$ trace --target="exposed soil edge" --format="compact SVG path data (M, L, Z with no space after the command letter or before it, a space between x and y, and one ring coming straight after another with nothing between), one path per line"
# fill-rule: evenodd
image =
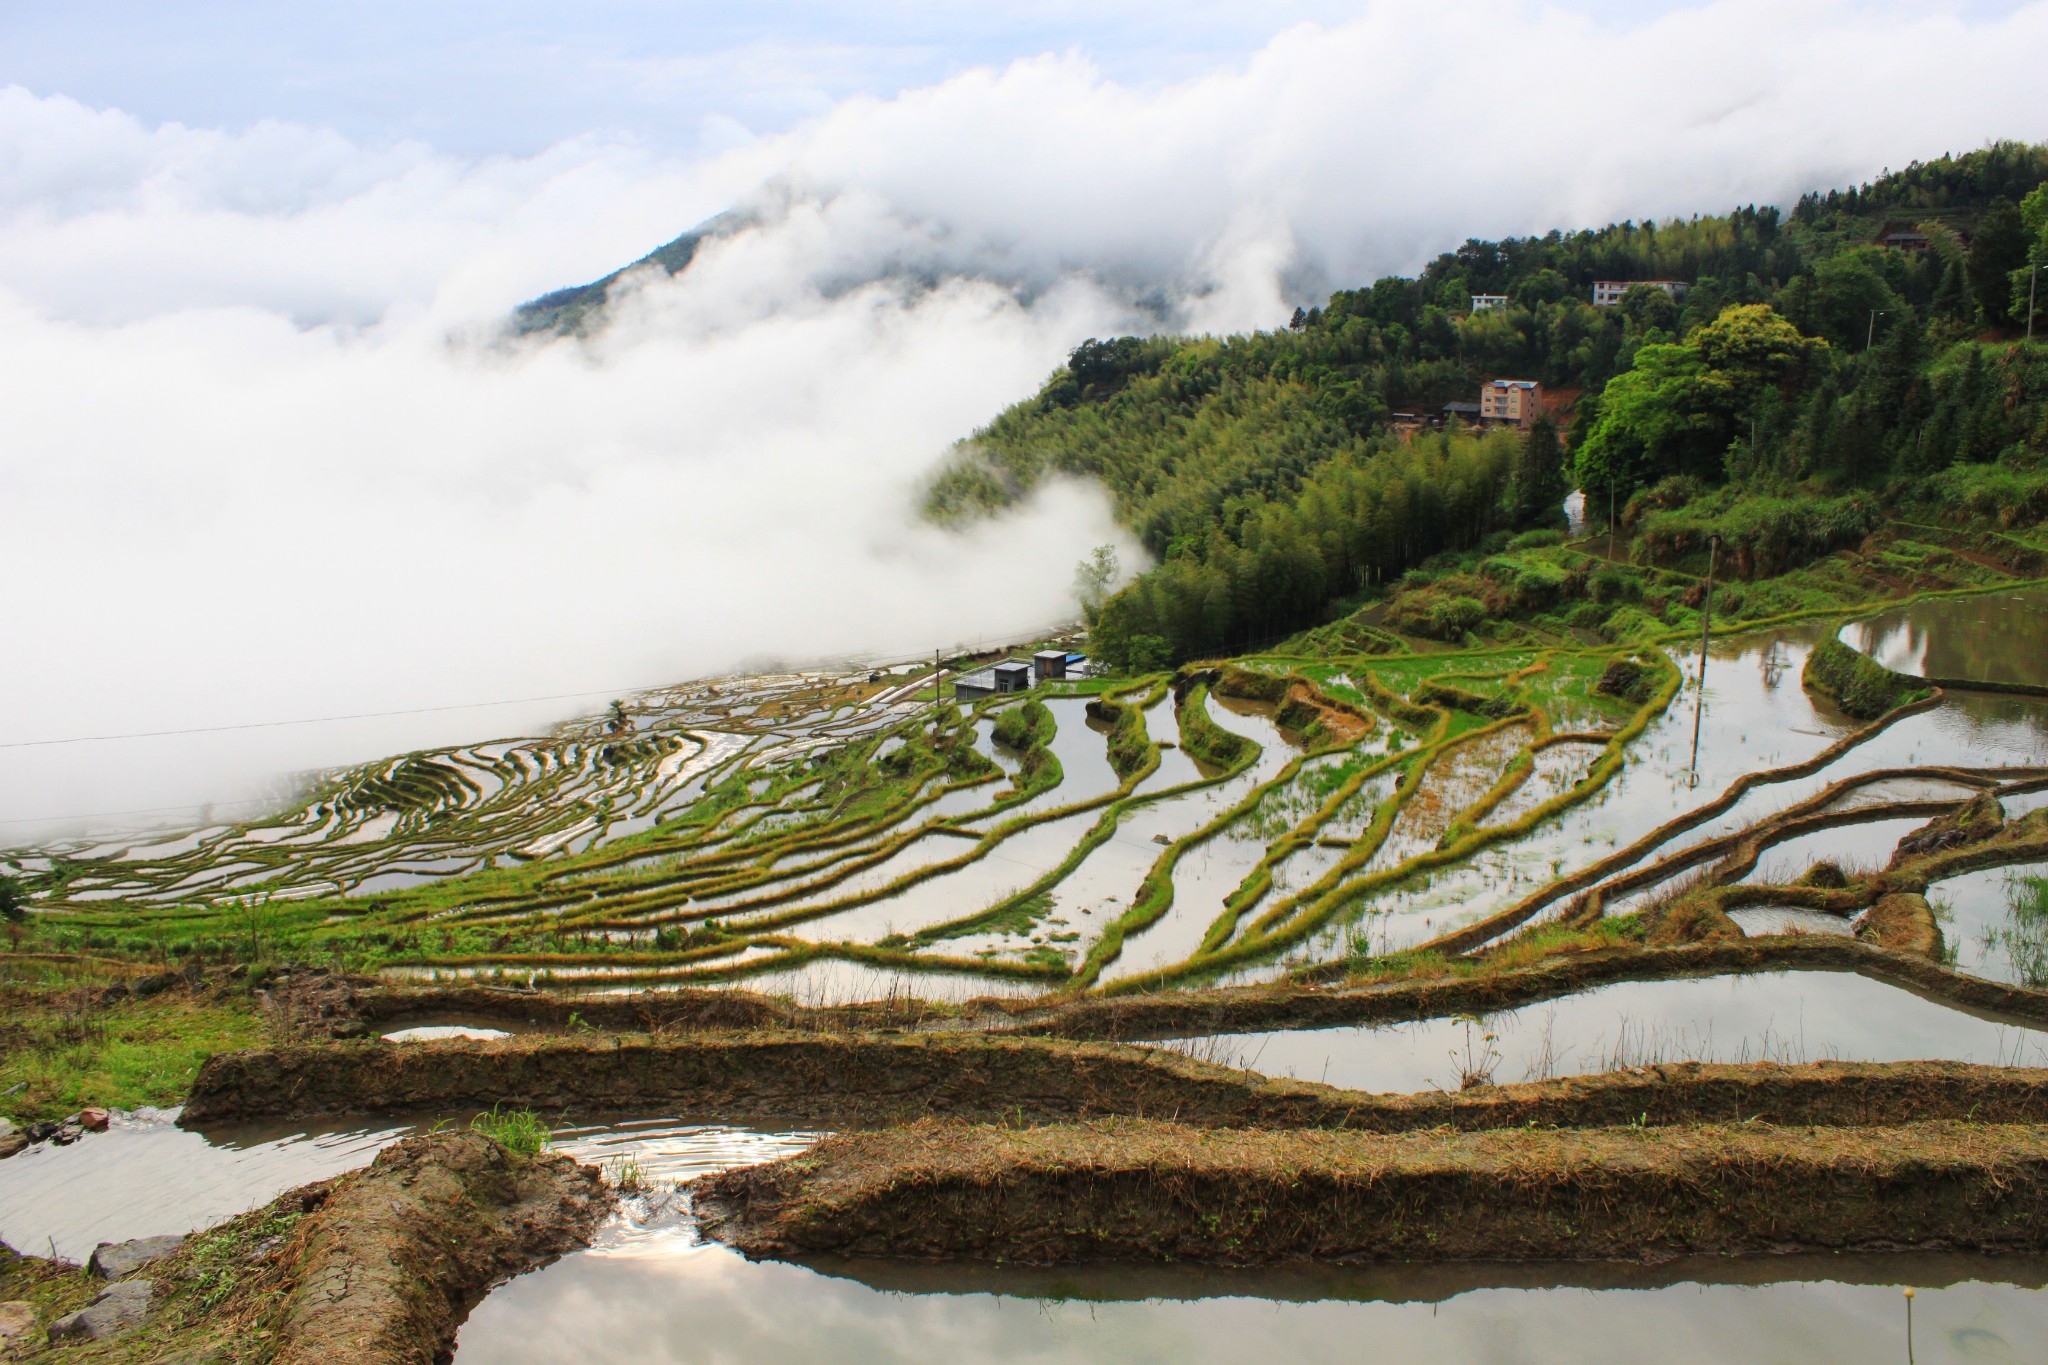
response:
M876 1127L941 1115L987 1122L1056 1123L1097 1116L1169 1118L1190 1125L1395 1131L1433 1127L1597 1126L1761 1119L1785 1124L1850 1125L1971 1116L1985 1123L2048 1122L2048 1070L1943 1063L1681 1064L1451 1093L1373 1094L1223 1068L1160 1049L980 1035L865 1036L755 1033L686 1038L521 1039L396 1045L333 1044L222 1054L206 1063L180 1121L192 1125L247 1118L383 1112L450 1113L502 1103L552 1111L643 1112L655 1107L705 1122L753 1122L835 1129Z
M186 1238L183 1246L142 1273L158 1290L146 1321L109 1348L83 1342L29 1346L29 1359L133 1361L235 1361L298 1365L424 1365L449 1359L461 1321L492 1286L586 1243L614 1199L597 1171L563 1156L518 1157L481 1132L451 1131L410 1138L387 1148L365 1169L289 1191L263 1207ZM42 1267L87 1284L72 1266L45 1261Z
M481 1133L461 1131L412 1138L385 1149L367 1169L340 1181L319 1215L293 1240L301 1260L300 1276L284 1310L284 1344L273 1359L280 1365L321 1365L336 1361L425 1365L448 1356L461 1321L492 1285L586 1244L613 1200L597 1170L556 1154L522 1159Z
M1653 1259L1682 1254L1899 1248L2017 1251L2048 1247L2048 1128L1944 1123L1868 1129L1782 1130L1764 1126L1404 1135L1197 1129L1147 1122L1013 1130L934 1121L881 1133L840 1135L791 1160L704 1177L690 1187L711 1234L754 1257L815 1253L986 1258L1042 1263L1121 1259L1254 1263L1341 1258L1418 1260L1610 1258Z

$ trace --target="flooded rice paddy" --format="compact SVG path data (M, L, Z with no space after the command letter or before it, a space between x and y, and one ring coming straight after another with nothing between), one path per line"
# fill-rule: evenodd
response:
M1797 971L1609 984L1560 999L1481 1016L1366 1027L1227 1034L1161 1044L1199 1059L1267 1074L1374 1092L1405 1093L1428 1089L1459 1090L1469 1075L1505 1084L1674 1062L1953 1061L1998 1065L2048 1066L2048 1032L2032 1024L1973 1014L1849 972Z
M633 698L624 730L599 717L551 735L419 753L316 778L301 804L250 824L100 837L7 855L6 863L45 879L38 907L88 926L314 914L338 950L378 956L395 980L499 980L587 991L744 984L831 1004L870 991L946 998L1266 979L1285 970L1425 947L1507 915L1502 933L1565 909L1559 879L1587 877L1609 914L1641 908L1725 854L1685 855L1808 806L1848 782L1828 811L1869 816L1775 838L1729 879L1775 887L1826 861L1854 874L1879 869L1932 809L1992 789L2015 818L2048 799L2022 788L2048 771L2048 700L1964 691L1878 727L1836 713L1800 683L1807 653L1836 630L1895 664L1962 676L2019 680L2038 664L2043 592L1926 601L1844 627L1821 622L1715 641L1704 672L1690 649L1651 655L1650 692L1607 697L1594 686L1614 651L1524 648L1335 661L1247 660L1294 698L1307 688L1352 713L1340 740L1217 686L1172 694L1162 682L1063 685L956 706L932 694L930 670L810 672L712 680ZM1249 746L1225 768L1189 752L1190 707ZM1757 905L1737 912L1746 933L1833 932L1837 924ZM2015 980L2027 945L1984 937L1956 960ZM1044 733L1004 744L997 722L1043 703ZM1958 887L1956 913L1976 923L1994 898L1974 881ZM1101 695L1141 712L1121 740Z
M2036 588L1995 594L1933 599L1898 607L1845 626L1841 634L1844 642L1898 671L1920 676L2048 686L2048 652L2042 648L2048 637L2048 590Z
M2048 1332L2047 1266L2030 1259L1965 1257L1800 1257L1766 1263L1683 1261L1662 1268L1524 1265L1417 1268L1338 1265L1265 1270L1104 1266L1062 1271L954 1266L752 1263L716 1245L666 1247L652 1254L628 1245L576 1254L498 1289L473 1312L457 1340L458 1365L594 1362L811 1361L829 1365L920 1365L940 1350L952 1359L1038 1365L1075 1361L1237 1364L1249 1357L1291 1360L1424 1359L1462 1365L1502 1362L1783 1362L1908 1358L1902 1284L1920 1284L1913 1311L1917 1360L2032 1361Z

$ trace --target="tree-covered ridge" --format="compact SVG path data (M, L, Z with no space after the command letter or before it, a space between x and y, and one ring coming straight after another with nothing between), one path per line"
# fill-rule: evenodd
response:
M1668 479L1692 481L1663 503L1742 519L1730 497L1841 499L1863 489L1927 502L1966 487L1976 515L2008 516L2048 485L2048 348L2023 345L2031 267L2048 263L2048 146L2007 143L1901 170L1851 190L1806 195L1790 214L1751 205L1720 216L1488 242L1473 241L1434 260L1417 278L1389 277L1298 312L1287 330L1221 338L1124 338L1083 343L1039 391L963 443L930 490L929 511L947 520L998 508L1055 473L1098 479L1160 566L1101 607L1098 650L1127 663L1237 649L1344 613L1426 558L1557 521L1555 493L1570 480L1617 507ZM1499 376L1538 380L1550 390L1569 434L1561 468L1555 438L1442 433L1404 440L1389 422L1398 411L1431 413ZM1801 529L1809 518L1757 514L1756 564L1838 549L1861 515L1826 516L1827 534ZM1683 297L1640 283L1611 308L1591 306L1594 280L1686 281ZM1934 477L1963 465L2004 472L1942 482ZM1474 294L1505 295L1507 304L1474 311ZM1903 231L1921 250L1881 245Z

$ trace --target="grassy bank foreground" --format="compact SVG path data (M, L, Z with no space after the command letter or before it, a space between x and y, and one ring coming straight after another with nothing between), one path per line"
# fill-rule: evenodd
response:
M128 1109L181 1104L207 1055L269 1042L274 1032L245 975L153 972L144 964L101 959L0 953L0 1116L20 1124L63 1117L87 1106Z

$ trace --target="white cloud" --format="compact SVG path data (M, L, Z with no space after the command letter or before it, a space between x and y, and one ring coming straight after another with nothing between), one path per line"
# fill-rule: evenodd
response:
M1980 21L1918 8L1725 0L1624 31L1504 0L1456 6L1384 0L1343 26L1290 28L1244 63L1165 87L1122 86L1076 55L1043 56L887 99L851 99L799 128L690 162L601 138L566 142L532 158L461 159L419 144L361 145L319 129L272 123L236 133L162 125L18 90L0 91L0 371L8 390L0 463L3 740L431 704L686 676L752 653L922 645L1057 616L1075 558L1110 533L1099 494L1062 488L1016 520L963 540L914 525L910 495L947 444L1035 386L1069 345L1156 318L1211 331L1272 324L1315 290L1414 266L1464 237L1719 208L2048 127L2048 3ZM0 817L225 796L259 773L536 721L533 712L349 731L269 731L236 739L0 751ZM710 213L744 201L765 207L765 226L713 245L681 279L640 281L603 337L506 354L456 341L525 296L599 275Z

